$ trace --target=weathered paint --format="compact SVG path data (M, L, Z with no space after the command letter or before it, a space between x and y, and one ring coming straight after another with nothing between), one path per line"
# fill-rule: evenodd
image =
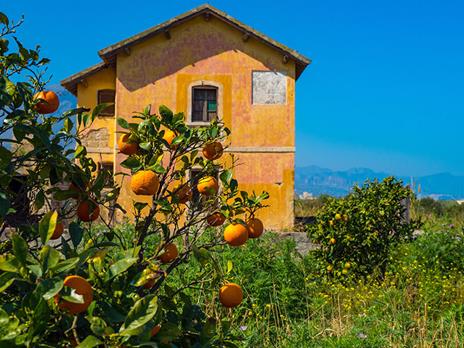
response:
M232 132L229 146L236 148L293 148L295 143L294 131L295 125L294 120L295 63L291 60L284 64L281 53L251 38L245 42L242 38L243 33L221 21L211 18L208 22L199 16L169 30L172 38L168 39L163 35L158 35L134 45L129 54L121 53L117 55L115 80L116 98L116 115L129 118L135 111L143 110L149 103L154 111L163 104L179 112L189 111L191 86L196 83L215 84L219 89L219 115ZM242 189L259 192L266 189L270 194L269 207L259 214L268 228L279 229L291 227L293 223L294 153L238 153L238 158L241 165L235 168L234 173ZM287 77L287 99L284 105L252 105L252 75L252 71L278 71ZM96 101L96 91L106 82L100 72L87 80L88 87L84 93L79 86L79 104L90 103L91 94ZM127 177L122 186L120 204L128 209L133 199L141 200L130 193ZM114 120L101 118L95 126L106 125L114 135ZM125 171L119 164L126 156L115 154L116 172Z

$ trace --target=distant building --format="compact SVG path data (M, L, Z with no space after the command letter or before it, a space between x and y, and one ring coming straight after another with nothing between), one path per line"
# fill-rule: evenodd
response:
M102 102L116 103L96 119L90 130L82 140L89 154L101 167L120 172L127 171L119 164L126 158L117 151L115 133L121 130L115 121L115 116L129 118L134 112L143 110L149 103L155 111L162 103L177 112L185 112L187 123L193 127L206 124L218 117L232 131L231 145L226 151L237 155L241 164L234 169L234 174L243 190L260 192L264 190L270 193L269 208L259 213L268 228L280 229L293 226L294 173L295 151L295 82L310 63L309 59L209 5L204 5L99 51L101 62L62 81L62 85L77 97L78 106L92 108ZM134 198L127 181L122 184L119 204L127 209Z
M298 198L305 200L312 200L317 198L311 193L305 192L304 192L298 196L300 197Z

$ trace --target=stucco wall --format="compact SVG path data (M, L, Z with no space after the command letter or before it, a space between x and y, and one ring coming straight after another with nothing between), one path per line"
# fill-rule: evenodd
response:
M282 229L293 225L294 155L295 133L294 114L295 65L291 60L284 64L282 54L252 38L246 41L242 40L242 33L214 18L208 21L198 17L170 30L170 39L161 34L131 47L130 52L118 54L116 61L116 69L106 69L86 79L86 86L79 84L78 92L79 106L92 107L96 105L98 89L116 88L116 115L127 118L151 104L154 111L164 104L176 111L188 112L190 105L190 92L192 84L213 84L219 88L219 115L232 132L229 147L234 150L241 164L234 173L243 190L259 192L264 189L270 193L269 207L260 214L267 228ZM253 71L277 71L286 78L286 99L284 104L252 105L252 81ZM112 149L115 143L114 134L116 123L112 118L98 118L92 128L108 127L108 146ZM126 208L130 207L132 199L141 200L130 192L128 177L122 183L120 203ZM94 159L98 161L112 160L116 157L115 172L128 172L118 164L127 156L107 152ZM256 148L262 151L258 153L251 153Z

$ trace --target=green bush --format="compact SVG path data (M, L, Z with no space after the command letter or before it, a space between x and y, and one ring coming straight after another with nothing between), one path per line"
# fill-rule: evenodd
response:
M368 181L361 187L354 187L352 192L343 199L331 199L318 211L316 223L307 226L308 233L311 239L321 246L316 253L320 262L321 272L327 275L338 277L345 277L349 275L364 276L377 272L380 276L385 272L391 248L400 241L410 239L418 223L406 221L405 213L406 209L405 204L412 196L412 191L408 188L403 186L402 182L391 177L385 179L381 182L373 181Z

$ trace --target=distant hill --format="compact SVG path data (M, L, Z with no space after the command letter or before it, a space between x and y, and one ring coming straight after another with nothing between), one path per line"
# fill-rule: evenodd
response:
M357 168L341 171L336 171L329 169L316 166L309 166L307 167L297 167L295 174L295 189L298 194L305 192L311 193L315 196L323 194L328 194L334 196L343 196L347 194L355 184L361 184L368 179L377 179L381 180L391 175L383 172L376 172L367 168ZM406 177L397 177L406 183L410 183L412 178L416 191L419 186L421 190L419 196L430 196L437 199L464 199L464 176L455 176L449 173L440 173L432 175L414 178Z

